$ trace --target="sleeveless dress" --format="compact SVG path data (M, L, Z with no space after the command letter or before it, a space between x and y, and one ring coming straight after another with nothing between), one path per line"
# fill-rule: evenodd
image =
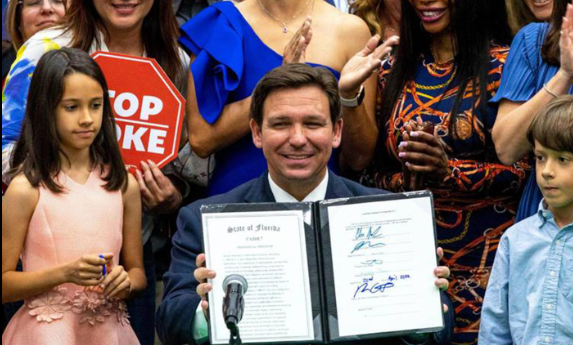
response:
M66 32L61 26L40 31L30 38L18 52L16 59L7 77L2 93L2 172L3 192L10 181L10 175L6 173L10 168L10 162L15 146L15 142L19 139L26 108L28 92L33 74L40 60L47 52L70 46L73 36L71 32ZM154 340L155 290L155 284L148 284L147 288L137 297L130 300L128 306L132 315L132 325L142 343L146 345L152 345ZM144 212L142 222L142 241L144 245L144 266L148 281L155 281L155 274L154 261L149 240L156 225L157 217ZM181 192L184 196L189 193L187 183L197 175L190 173L183 177L178 174L183 171L184 163L193 161L188 156L180 155L161 171L179 181L178 186L182 188ZM97 51L109 51L102 34L99 30L96 34L100 39L100 45L94 40L88 52L90 55ZM181 60L187 68L190 62L188 56L182 49L178 48L179 55ZM14 308L18 307L18 303L11 303L11 307L6 309L8 318L12 317ZM187 94L183 90L179 90L184 94Z
M543 85L549 82L558 72L559 67L544 62L540 51L551 26L546 23L532 23L520 30L513 41L501 81L499 92L489 101L496 104L504 99L515 102L527 102L543 89ZM541 193L536 182L535 171L529 176L521 201L516 218L516 223L537 213L542 197ZM533 157L531 156L531 166L535 169ZM573 94L573 87L571 87L567 94Z
M447 147L449 176L442 182L427 181L427 186L434 195L438 243L444 250L445 254L441 263L451 268L450 284L447 292L453 303L456 313L456 323L451 345L468 345L477 343L482 304L499 241L504 232L514 223L514 217L529 167L525 161L509 166L502 165L497 157L491 137L491 131L496 119L497 107L491 104L484 108L477 108L472 111L473 94L470 86L465 90L453 131L450 130L452 105L461 89L457 83L448 88L457 70L457 62L437 63L429 51L419 59L415 79L407 82L385 127L385 147L379 150L379 168L374 177L374 182L377 187L394 192L403 192L403 179L398 148L402 140L401 130L404 124L418 117L434 123L443 142ZM498 89L503 68L509 50L507 46L491 45L490 52L489 79L487 83L487 99L491 99ZM381 119L381 99L393 61L391 57L382 67L379 77L379 92L377 106L377 117Z
M181 28L180 44L197 56L191 67L196 89L196 97L200 113L207 123L214 124L219 118L226 105L250 97L258 82L266 73L282 64L283 57L264 44L232 2L226 1L213 4L204 10ZM206 193L210 196L224 193L246 182L258 177L268 168L262 151L253 145L251 133L230 146L216 153L215 157L216 165ZM336 153L333 154L328 167L336 173L338 171ZM309 63L311 66L327 68L338 80L341 74L330 67Z
M63 173L59 173L58 180L65 189L64 193L56 194L41 186L39 188L39 200L30 222L28 231L21 255L24 271L37 271L75 260L87 254L114 253L113 265L117 265L123 241L123 204L121 191L109 192L104 189L100 169L95 169L84 184L77 183ZM138 345L139 341L130 325L125 304L121 301L106 299L98 292L72 284L63 284L50 291L25 301L25 305L18 311L8 325L2 337L2 345L102 345Z

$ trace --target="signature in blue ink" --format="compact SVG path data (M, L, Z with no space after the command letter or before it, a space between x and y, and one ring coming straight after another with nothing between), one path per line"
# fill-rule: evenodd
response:
M374 243L371 240L381 239L384 236L380 233L381 229L381 225L375 229L370 227L366 232L364 228L358 228L355 236L354 240L359 240L358 244L355 247L351 253L352 254L360 250L383 247L386 245L383 243Z
M409 274L405 274L399 275L393 274L388 277L388 281L393 282L391 281L402 280L411 279L411 276Z
M370 266L377 265L382 265L383 263L383 261L381 260L369 260L362 263L362 264Z
M379 239L383 237L384 236L380 233L381 229L381 225L375 229L374 230L371 226L368 230L366 234L363 228L358 228L355 236L355 240L360 240L365 239L363 240Z
M371 249L376 248L383 247L387 246L383 243L374 243L374 244L370 241L360 241L355 247L351 253L352 254L360 250L365 249Z
M383 293L388 289L394 287L394 283L390 282L384 283L374 283L374 285L370 286L373 282L373 277L369 278L364 279L364 281L362 285L358 286L354 295L354 299L358 294L371 293L369 294Z

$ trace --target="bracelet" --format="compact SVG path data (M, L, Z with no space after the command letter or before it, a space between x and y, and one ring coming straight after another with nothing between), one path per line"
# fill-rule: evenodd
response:
M543 86L543 88L547 93L555 98L558 98L558 96L549 90L546 83Z
M365 94L364 86L362 84L357 95L352 99L346 99L341 96L340 97L340 102L342 106L353 108L360 106L362 104Z

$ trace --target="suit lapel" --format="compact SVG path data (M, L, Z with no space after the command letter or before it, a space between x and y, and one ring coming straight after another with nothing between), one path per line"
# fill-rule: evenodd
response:
M350 197L354 196L343 182L341 178L329 170L329 179L325 199L333 199Z
M275 202L275 199L270 188L268 180L268 172L266 172L255 180L254 179L250 188L246 193L244 199L246 203L256 203Z

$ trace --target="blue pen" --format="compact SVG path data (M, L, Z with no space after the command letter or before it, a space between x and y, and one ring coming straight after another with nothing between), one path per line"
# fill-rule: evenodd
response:
M103 267L103 276L106 276L107 272L106 271L107 265L107 261L106 263ZM102 259L104 259L104 256L101 254L98 256Z

